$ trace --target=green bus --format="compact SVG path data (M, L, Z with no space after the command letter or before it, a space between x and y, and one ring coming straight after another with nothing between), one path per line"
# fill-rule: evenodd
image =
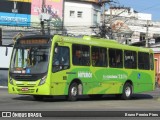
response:
M155 75L154 64L153 51L147 48L137 47L120 44L116 41L90 36L85 36L81 38L72 37L56 35L52 36L42 35L36 35L32 36L27 36L19 38L16 42L13 49L10 65L8 79L8 89L9 93L15 94L28 95L32 95L37 100L42 100L44 97L51 96L63 95L68 97L68 100L73 101L77 100L78 96L83 95L88 95L93 98L100 97L105 94L113 94L126 100L130 99L133 94L147 91L151 91L155 89Z

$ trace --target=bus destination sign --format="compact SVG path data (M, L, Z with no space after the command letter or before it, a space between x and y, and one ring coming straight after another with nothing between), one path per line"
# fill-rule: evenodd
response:
M24 45L31 44L47 44L48 42L48 40L46 39L23 39L25 40L20 40L20 44L26 44Z

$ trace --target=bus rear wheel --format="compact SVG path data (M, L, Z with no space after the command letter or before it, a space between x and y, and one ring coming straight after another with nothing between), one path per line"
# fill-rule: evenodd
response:
M122 99L127 100L129 100L131 98L132 94L132 85L130 83L126 83L123 88Z
M77 100L78 92L78 84L75 82L71 84L69 88L68 99L70 101L76 101Z

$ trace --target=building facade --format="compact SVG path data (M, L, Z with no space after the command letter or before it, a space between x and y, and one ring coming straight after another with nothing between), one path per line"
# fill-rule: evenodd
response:
M155 39L160 36L160 22L156 22L152 21L152 15L150 14L144 13L140 13L136 11L129 7L112 7L105 12L106 17L106 21L108 21L107 25L111 27L113 32L114 38L118 40L121 43L126 43L126 40L128 43L132 43L142 41L148 39L150 44L154 43L154 40L152 39Z
M92 27L95 26L99 26L100 23L101 7L97 2L98 1L90 0L67 0L65 1L64 10L64 27L66 31L67 34L80 35L90 35L94 32L93 31Z
M6 0L4 1L0 1L0 26L2 33L2 38L1 36L2 44L0 45L10 44L12 40L20 34L25 35L30 35L43 33L44 34L49 34L49 32L62 30L63 16L63 10L64 0Z
M98 5L98 0L52 0L54 1L48 0L37 0L40 1L34 0L8 0L1 2L0 3L0 37L2 41L0 41L0 45L6 45L12 43L13 43L13 39L17 37L20 34L24 35L43 34L57 34L55 33L61 34L61 33L77 35L91 35L93 32L93 26L98 26L100 23L100 17L101 7L99 3Z

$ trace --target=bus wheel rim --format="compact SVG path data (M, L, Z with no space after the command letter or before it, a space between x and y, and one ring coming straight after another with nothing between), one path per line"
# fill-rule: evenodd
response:
M126 87L125 92L127 97L129 97L131 93L131 88L130 87Z
M71 94L72 96L76 96L77 94L77 88L75 87L74 86L71 90Z

